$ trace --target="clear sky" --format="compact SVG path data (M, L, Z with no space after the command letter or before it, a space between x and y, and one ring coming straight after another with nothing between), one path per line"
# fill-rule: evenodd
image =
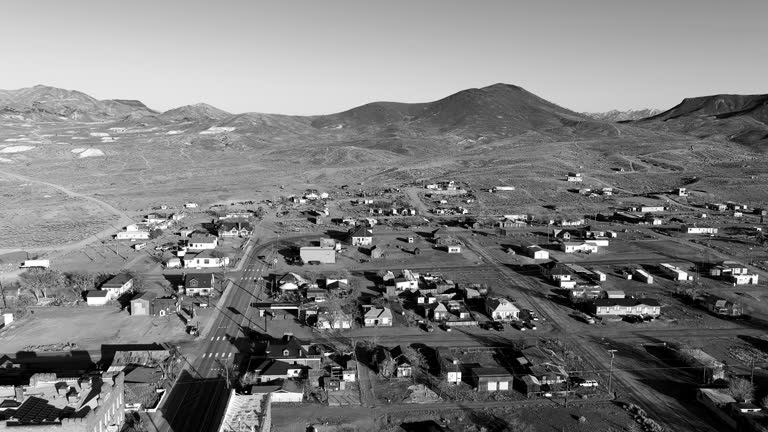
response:
M202 101L232 112L262 112L292 114L325 114L378 100L420 102L436 100L460 90L503 82L517 85L576 112L650 107L669 108L685 97L722 93L768 93L768 24L768 0L460 0L330 0L286 1L228 0L213 1L183 0L31 0L2 2L0 34L0 88L12 89L41 84L79 90L98 98L135 98L158 110Z

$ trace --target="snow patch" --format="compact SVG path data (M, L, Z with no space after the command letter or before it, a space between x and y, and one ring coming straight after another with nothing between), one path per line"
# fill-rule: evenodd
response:
M107 137L111 136L107 133L101 132L90 132L90 136L95 137Z
M72 153L80 153L86 150L85 148L76 148L71 150Z
M5 163L13 163L13 160L5 158L0 157L0 162Z
M230 132L234 131L237 127L225 127L213 126L208 129L204 131L199 132L199 134L207 135L214 134Z
M26 137L22 137L18 138L10 138L3 140L6 142L14 142L29 141L30 138Z
M165 133L168 135L177 135L183 133L183 131L179 130L171 130Z
M97 157L104 156L104 152L102 150L90 148L80 152L80 153L78 157L80 158L91 157Z
M23 152L31 150L35 148L34 146L9 146L11 147L7 147L0 150L0 153L16 153Z

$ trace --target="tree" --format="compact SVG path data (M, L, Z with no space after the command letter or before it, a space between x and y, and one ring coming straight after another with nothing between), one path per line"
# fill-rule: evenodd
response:
M86 291L94 289L95 285L95 275L91 273L81 272L64 273L64 285L68 293L72 295L76 299L82 299L82 293Z
M768 409L768 395L767 395L763 397L760 402L760 406L764 408L764 409Z
M750 401L754 397L754 393L755 389L753 384L749 381L745 379L739 378L732 378L728 384L728 392L734 399L744 401Z
M155 239L160 237L161 235L162 237L163 231L160 229L152 229L149 234L149 239Z
M420 374L426 371L427 366L427 362L425 357L422 353L415 349L409 346L403 346L403 355L411 366L413 371L412 375L415 380L417 371Z
M41 298L48 298L49 293L58 291L63 285L63 277L61 273L55 270L48 269L32 268L20 274L19 279L20 286L24 291L29 292L38 302Z
M133 279L132 290L133 293L140 293L145 291L146 285L144 277L140 274L134 271L127 271L126 273L129 277Z

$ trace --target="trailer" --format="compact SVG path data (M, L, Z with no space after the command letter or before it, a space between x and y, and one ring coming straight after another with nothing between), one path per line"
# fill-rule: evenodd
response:
M27 260L23 262L22 263L20 267L23 268L49 268L50 266L50 260L46 259L42 259L38 260Z

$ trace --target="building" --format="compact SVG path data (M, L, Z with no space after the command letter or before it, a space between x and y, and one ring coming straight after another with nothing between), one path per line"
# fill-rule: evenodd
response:
M549 252L537 245L530 245L525 248L525 252L530 258L537 259L549 259Z
M363 321L365 327L391 327L393 324L393 315L391 309L386 307L382 307L364 306L364 314Z
M664 206L642 206L638 209L641 213L658 212L662 212L665 210Z
M738 304L715 295L708 295L704 300L704 307L711 312L718 315L729 317L737 317L743 315L743 308Z
M587 242L561 242L560 246L562 251L566 253L596 253L599 251L599 247L597 245Z
M40 373L30 376L29 385L17 387L13 409L0 408L0 430L11 430L19 432L46 432L50 431L69 432L103 432L120 430L124 421L125 411L124 390L124 373L106 373L99 375L80 377L60 377L53 373Z
M218 238L214 236L208 235L196 234L191 235L187 241L187 248L190 250L200 250L215 249L218 245Z
M471 374L475 387L480 391L503 391L510 390L514 379L513 375L504 368L496 367L479 367L471 369Z
M582 182L583 180L581 173L571 172L569 172L566 177L566 181L571 182Z
M211 273L187 273L184 278L184 291L187 296L193 296L202 295L207 296L212 293L214 285L214 275Z
M183 263L185 268L220 268L229 266L230 261L229 257L222 256L212 249L206 249L196 253L187 252L183 257Z
M686 363L690 366L703 369L704 377L705 382L711 382L716 380L725 379L725 364L719 361L715 358L702 350L697 348L683 348L678 351Z
M238 394L235 389L231 390L222 421L217 432L241 432L245 430L253 432L271 432L271 393Z
M647 315L655 317L660 315L660 307L659 301L652 299L616 298L618 299L596 299L591 304L591 312L598 316L614 316L637 315Z
M653 284L654 280L653 276L648 272L640 268L636 268L633 272L634 276L635 279L648 284Z
M364 226L360 226L350 231L349 235L351 246L368 246L372 245L373 235L372 230L369 228Z
M688 234L709 234L713 235L718 233L718 228L714 227L701 227L697 226L681 225L681 230Z
M253 232L253 228L250 222L244 221L224 221L219 224L217 232L219 237L249 237Z
M318 262L322 264L334 264L336 259L336 251L334 247L312 246L300 247L300 257L304 263L314 262Z
M86 292L86 301L89 306L105 306L110 300L108 291L99 290L90 290Z
M668 276L673 280L678 281L688 281L689 277L688 273L673 265L665 263L661 263L659 266L659 270L663 273Z
M461 253L461 247L458 245L446 245L445 247L448 253Z
M339 310L332 311L322 307L318 312L317 317L317 322L316 327L320 329L348 329L352 328L353 319L347 314Z
M710 275L723 279L735 285L757 284L759 278L758 274L749 274L749 268L742 263L734 261L724 261L710 269Z
M443 347L439 347L436 351L442 373L446 378L447 383L458 384L462 382L462 372L458 358L451 352L449 348Z
M487 298L485 302L485 307L487 315L494 320L514 320L519 319L520 310L509 300L502 298Z
M295 379L301 378L305 376L306 366L294 363L292 364L285 361L269 358L262 361L261 363L254 371L260 383L268 383L280 380Z
M304 396L304 388L296 381L288 379L274 385L255 385L251 386L251 395L264 394L269 394L272 403L299 403L303 402Z
M100 289L108 292L108 296L109 300L115 300L125 293L132 290L134 281L130 275L126 273L121 273L106 281L101 287Z
M725 211L727 208L726 204L720 203L706 203L705 206L708 209L716 211Z
M139 294L130 301L130 312L132 316L165 316L174 313L176 309L177 300L174 298L157 298L157 294L150 292L144 292Z
M145 229L141 229L139 225L133 224L125 227L124 231L119 232L114 236L118 240L145 240L149 239L150 235L149 231Z

